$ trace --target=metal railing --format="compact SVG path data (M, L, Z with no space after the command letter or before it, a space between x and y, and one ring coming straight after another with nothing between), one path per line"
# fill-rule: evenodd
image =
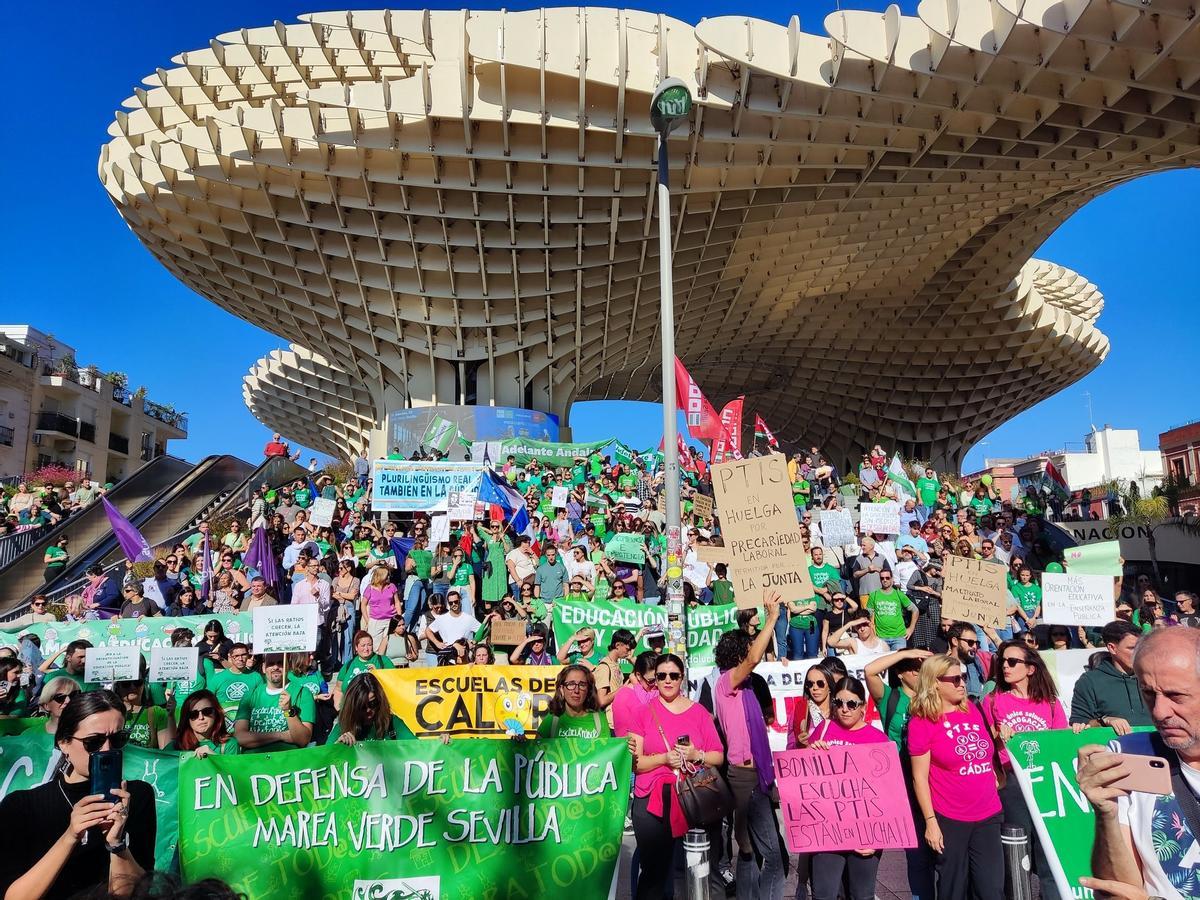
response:
M126 455L129 453L129 439L120 435L109 432L108 441L108 446L110 450Z
M11 534L0 537L0 568L5 567L40 539L43 533L43 527L33 527L17 531Z
M95 444L96 428L94 423L79 421L79 438Z
M188 419L187 415L146 399L143 403L144 412L148 416L185 432L188 430Z
M38 413L36 428L42 431L52 431L76 437L79 435L79 421L57 412L42 411Z

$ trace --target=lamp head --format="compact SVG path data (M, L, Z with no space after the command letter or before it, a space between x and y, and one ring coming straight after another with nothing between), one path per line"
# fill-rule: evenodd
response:
M665 138L672 130L689 117L692 105L692 98L689 90L682 80L672 77L660 82L653 95L651 103L651 122L656 131Z

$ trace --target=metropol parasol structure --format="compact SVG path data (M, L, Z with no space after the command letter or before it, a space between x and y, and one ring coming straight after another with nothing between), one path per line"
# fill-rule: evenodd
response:
M690 118L670 139L676 351L716 405L742 393L783 438L817 442L842 463L873 438L948 467L993 427L1087 374L1103 360L1110 344L1095 325L1103 298L1084 276L1031 257L1049 233L1091 199L1129 178L1200 163L1200 24L1190 0L920 0L917 16L849 10L829 14L821 34L739 15L688 23L646 12L599 9L328 12L226 34L151 74L117 115L99 160L99 175L121 215L156 258L197 293L291 344L254 365L244 382L246 403L265 424L311 446L344 454L393 410L437 404L523 407L556 414L565 426L575 400L660 398L655 132L649 118L650 94L667 76L682 79L695 99Z

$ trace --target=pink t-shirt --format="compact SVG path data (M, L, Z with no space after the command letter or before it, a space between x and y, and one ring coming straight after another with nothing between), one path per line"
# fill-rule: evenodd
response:
M732 670L721 672L716 681L713 696L716 715L721 724L726 739L727 761L732 765L740 766L753 762L750 739L743 705L742 690L753 690L747 683L744 688L735 688L731 681Z
M848 730L835 720L824 720L811 735L811 742L823 741L832 746L846 746L889 742L889 738L881 729L865 723L860 729Z
M973 703L965 712L955 711L942 715L935 723L913 715L908 722L908 745L913 758L929 752L931 758L929 781L934 812L954 820L968 822L981 821L1001 811L993 762L993 743L986 723Z
M658 694L654 689L646 690L634 677L615 692L611 706L612 728L614 737L624 737L636 730L647 703Z
M1000 725L1006 725L1016 733L1042 730L1068 728L1068 722L1061 704L1057 699L1050 702L1037 702L1018 696L1011 692L994 692L986 697L982 704L985 714L994 730L998 730ZM1002 763L1009 763L1009 755L1002 745L1000 755Z
M394 599L397 593L397 587L390 583L381 588L369 586L363 591L363 597L367 600L370 617L376 620L392 618L395 612Z
M722 745L711 715L701 704L693 702L682 714L671 713L656 695L643 707L636 725L630 732L642 736L643 754L654 755L665 753L672 749L680 735L688 735L692 745L704 752L723 751ZM664 764L636 775L634 793L636 797L648 797L647 811L654 815L662 815L664 811L662 803L663 785L675 783L675 772ZM687 831L687 823L672 790L668 792L671 804L670 817L673 836L680 837Z

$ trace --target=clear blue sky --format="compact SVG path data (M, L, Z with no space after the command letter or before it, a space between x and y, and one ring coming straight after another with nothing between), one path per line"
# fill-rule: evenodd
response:
M287 342L234 318L178 283L133 237L111 205L96 176L97 157L114 112L143 77L181 51L205 46L218 33L280 21L292 22L299 13L348 5L246 2L150 3L141 0L120 5L71 3L26 7L0 61L9 98L0 153L4 182L0 243L0 321L29 322L75 346L81 363L129 372L132 385L145 384L152 398L190 412L191 434L174 452L194 460L217 451L256 459L268 434L241 403L241 378L255 360ZM1157 433L1200 414L1193 387L1200 320L1200 289L1195 273L1195 211L1200 199L1200 171L1165 173L1122 186L1090 204L1052 235L1037 255L1077 270L1101 287L1107 303L1099 324L1114 345L1106 362L1085 379L996 430L966 456L967 470L980 466L983 456L1014 456L1080 441L1089 424L1085 392L1091 392L1094 423L1139 428L1144 447L1157 447ZM661 435L661 408L647 404L578 404L571 419L577 439L608 437L618 429L635 446L656 445ZM805 30L816 31L834 3L667 2L658 10L694 22L701 17L748 12L784 23L796 11ZM847 6L883 10L880 0L847 0ZM539 5L509 3L509 10ZM910 13L916 2L901 4Z

